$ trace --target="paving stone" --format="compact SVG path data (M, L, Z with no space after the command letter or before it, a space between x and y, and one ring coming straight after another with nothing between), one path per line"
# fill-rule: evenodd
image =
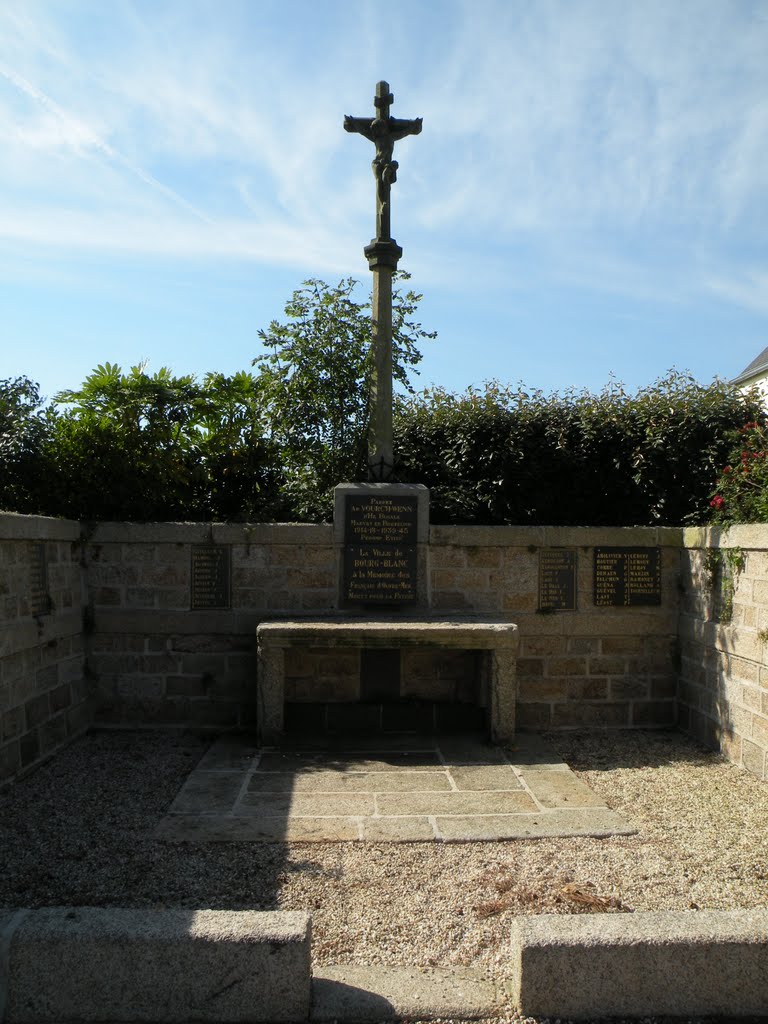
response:
M257 765L259 772L286 771L308 772L315 771L360 772L385 772L398 768L422 771L442 772L446 769L435 751L406 752L385 752L374 758L344 756L328 753L301 754L297 753L268 753L261 756Z
M315 841L319 842L334 841L354 841L360 839L360 826L358 821L353 818L297 818L290 820L284 833L285 840L289 842L300 841Z
M589 806L594 807L602 807L605 803L589 787L570 772L540 771L524 770L521 777L536 799L544 808L564 808Z
M383 736L379 735L363 735L359 733L340 732L324 735L301 734L287 735L281 739L280 749L286 751L304 752L315 751L342 751L345 755L364 754L374 757L395 752L434 752L436 748L435 738L430 736L408 735Z
M215 814L228 810L233 806L244 781L244 772L218 772L194 771L189 777L171 806L171 812L186 813Z
M291 818L302 816L316 817L373 815L375 810L374 795L365 793L351 794L246 794L238 804L237 812L245 816L268 816L276 814L290 814Z
M447 765L468 765L472 764L485 765L506 763L506 758L501 748L471 737L455 736L457 737L441 737L439 741L439 748Z
M542 738L534 734L519 734L515 739L514 743L505 748L506 755L511 763L520 768L534 767L538 770L552 770L570 772L569 767Z
M222 771L245 770L251 765L260 752L256 745L240 738L224 737L213 744L197 764L197 771Z
M458 790L465 791L508 791L522 788L522 785L511 766L507 765L477 766L453 766L448 770Z
M430 819L426 817L378 818L362 818L362 836L365 841L380 842L434 841L436 837L435 830Z
M316 968L313 973L310 1021L355 1022L418 1019L428 1020L439 1019L469 1020L494 1016L506 1002L503 991L487 978L464 968L433 969L350 965Z
M254 773L249 782L248 793L288 792L297 793L338 793L357 792L366 793L451 791L451 786L446 773L419 772L405 771L399 773L383 772L351 773L319 772L303 775L268 773Z
M436 825L441 838L447 841L485 841L536 838L568 838L578 836L603 837L634 834L637 830L628 825L619 815L606 809L574 811L554 811L537 814L520 814L477 816L471 815L435 818Z
M357 818L300 818L290 819L280 815L256 818L212 816L206 817L178 816L174 818L166 818L158 827L156 834L161 840L182 842L251 841L277 842L284 841L357 841L361 833Z
M246 737L226 737L214 744L201 763L207 767L193 771L157 831L158 837L170 841L367 841L371 842L456 841L633 834L632 825L610 810L537 736L524 735L506 752L474 736L321 737L326 749L303 749L257 751Z
M424 815L474 815L536 812L537 808L530 796L522 790L517 792L458 792L427 794L378 795L376 799L378 814L383 816Z

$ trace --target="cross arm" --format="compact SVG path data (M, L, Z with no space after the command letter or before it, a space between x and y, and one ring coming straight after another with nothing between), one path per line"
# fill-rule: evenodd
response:
M349 115L345 115L343 127L348 132L361 134L373 142L374 137L371 128L372 121L371 118L355 117Z
M389 131L391 136L395 141L409 135L417 135L421 133L423 120L422 118L418 118L411 120L394 118L389 117Z

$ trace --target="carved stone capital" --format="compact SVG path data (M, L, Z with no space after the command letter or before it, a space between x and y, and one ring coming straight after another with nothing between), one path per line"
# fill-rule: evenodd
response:
M382 267L391 268L394 272L397 268L398 262L404 252L394 239L386 240L374 240L364 248L364 253L368 261L370 271Z

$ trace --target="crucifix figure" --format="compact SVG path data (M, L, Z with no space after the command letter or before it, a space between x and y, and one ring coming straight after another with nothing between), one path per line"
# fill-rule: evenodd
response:
M374 102L376 113L374 119L345 115L344 128L348 132L361 134L375 144L377 152L371 166L377 183L377 202L376 241L386 241L391 239L390 213L390 188L397 178L398 162L393 159L394 143L409 135L418 135L422 129L422 118L408 120L390 117L390 105L395 101L387 82L382 81L377 84Z
M376 236L364 250L370 268L374 275L372 307L373 339L373 366L371 390L371 412L369 434L369 476L372 480L385 481L390 477L394 464L392 434L392 277L403 251L391 235L390 204L390 188L397 178L398 162L393 159L395 142L409 135L419 134L422 129L422 119L405 120L391 117L389 111L394 98L386 81L380 81L376 87L374 118L344 116L344 130L360 134L375 144L376 152L372 165L376 183Z

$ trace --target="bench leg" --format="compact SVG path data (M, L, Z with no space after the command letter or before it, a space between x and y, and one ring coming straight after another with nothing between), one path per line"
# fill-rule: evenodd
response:
M257 664L257 735L259 744L272 745L280 741L284 731L284 674L285 658L283 648L259 645Z
M504 649L496 649L490 652L490 702L491 738L493 742L504 744L513 741L515 734L515 718L517 694L516 677L516 657L514 652Z

